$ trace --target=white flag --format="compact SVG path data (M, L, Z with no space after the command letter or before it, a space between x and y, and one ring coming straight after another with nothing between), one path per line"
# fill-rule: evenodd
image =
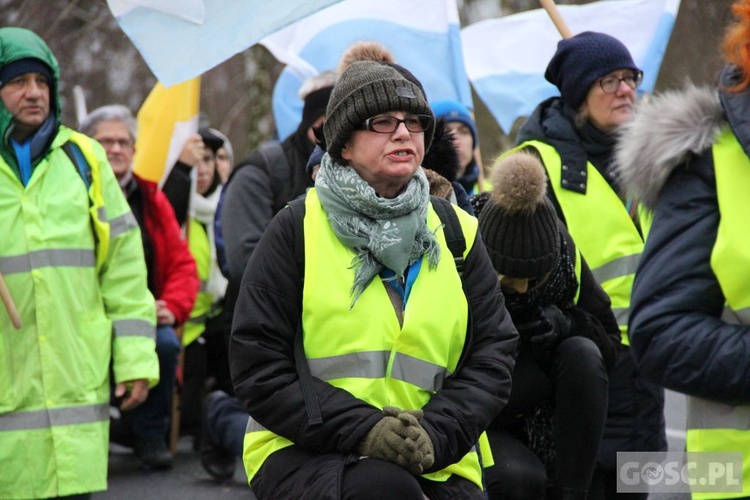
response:
M529 115L540 101L560 93L556 87L544 79L544 72L555 51L561 36L544 10L539 9L511 16L478 22L463 29L461 33L467 73L475 90L505 132L509 132L518 117ZM598 31L614 36L627 46L635 62L644 72L644 80L639 92L652 92L681 0L606 0L579 6L558 6L559 11L574 34L586 31Z
M462 57L458 11L455 0L347 0L329 7L299 21L260 41L277 59L287 65L277 82L274 90L273 107L279 137L283 139L295 130L300 120L303 103L298 96L298 91L305 79L322 71L335 69L344 51L354 42L367 40L379 42L394 54L395 62L410 70L424 86L428 100L455 99L472 108L471 92Z
M252 46L262 38L304 17L342 0L108 0L108 4L120 27L132 41L160 83L167 87L198 76L236 54Z

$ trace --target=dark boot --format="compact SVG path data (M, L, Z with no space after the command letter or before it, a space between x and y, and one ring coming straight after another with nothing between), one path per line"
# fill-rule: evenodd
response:
M214 479L221 480L225 480L233 477L235 470L235 456L215 442L209 429L208 414L211 405L217 398L228 397L223 391L213 391L204 399L201 415L201 423L200 450L201 462L204 468Z
M155 469L156 470L163 470L170 469L173 465L173 458L166 445L164 439L158 439L143 440L136 442L135 449L135 453L140 460L143 468L147 470Z

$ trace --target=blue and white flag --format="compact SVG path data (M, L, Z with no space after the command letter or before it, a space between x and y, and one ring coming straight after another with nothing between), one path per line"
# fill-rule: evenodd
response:
M287 65L277 81L274 91L273 106L278 136L283 139L293 132L300 121L303 103L297 92L306 79L325 70L335 70L344 51L356 41L374 41L380 43L392 53L396 62L411 71L423 84L429 101L456 99L473 109L470 86L465 71L460 38L460 27L456 0L345 0L291 25L260 41L280 61Z
M545 11L539 9L510 16L478 22L463 29L461 33L467 73L475 90L504 131L509 133L517 117L529 116L538 103L547 98L559 94L558 89L544 79L544 72L557 47L560 35ZM617 38L627 46L637 65L645 72L640 92L652 92L681 0L606 0L579 6L558 6L559 11L574 34L586 31L595 31L609 34Z
M300 19L342 0L107 0L109 7L121 28L132 41L160 83L168 87L200 75L234 55L252 46L262 38Z

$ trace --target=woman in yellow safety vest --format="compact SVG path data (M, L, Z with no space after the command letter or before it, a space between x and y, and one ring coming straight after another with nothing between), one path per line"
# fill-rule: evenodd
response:
M615 366L609 374L608 414L591 492L615 499L617 482L617 452L667 450L663 412L664 396L662 388L639 376L628 345L627 329L631 292L636 266L644 245L648 224L613 174L612 162L618 129L632 118L636 99L636 91L644 77L624 44L610 35L589 31L561 40L545 71L545 78L560 90L560 95L541 102L520 129L517 138L518 148L537 154L544 164L549 180L547 193L580 252L590 267L596 280L609 296L622 334L622 343Z
M750 498L750 377L750 314L750 260L747 233L750 208L750 129L746 126L750 101L750 59L746 50L750 40L750 0L735 1L733 10L738 22L727 30L723 52L729 64L723 69L717 86L700 88L690 85L685 89L656 97L637 112L633 122L627 126L617 153L617 170L624 182L654 214L651 229L637 272L633 290L630 326L632 351L639 363L640 374L671 389L687 394L687 427L686 446L688 452L743 452L742 462L734 464L733 477L709 478L705 476L694 476L693 498Z
M428 183L420 164L433 135L434 117L418 81L405 69L394 64L367 61L354 63L342 73L331 95L323 131L328 145L312 190L280 212L270 224L248 264L239 295L233 324L230 358L235 392L250 413L243 459L251 487L258 499L297 498L484 499L482 469L493 462L482 433L508 400L517 339L497 279L477 232L476 219L446 203L466 244L466 250L453 260L441 222L428 193Z

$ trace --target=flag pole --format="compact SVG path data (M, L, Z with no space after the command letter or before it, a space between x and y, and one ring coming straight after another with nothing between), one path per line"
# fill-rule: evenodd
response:
M573 37L572 33L553 0L539 0L541 4L564 39Z
M14 327L17 329L21 329L22 323L14 302L9 290L0 272L0 294L2 301Z

